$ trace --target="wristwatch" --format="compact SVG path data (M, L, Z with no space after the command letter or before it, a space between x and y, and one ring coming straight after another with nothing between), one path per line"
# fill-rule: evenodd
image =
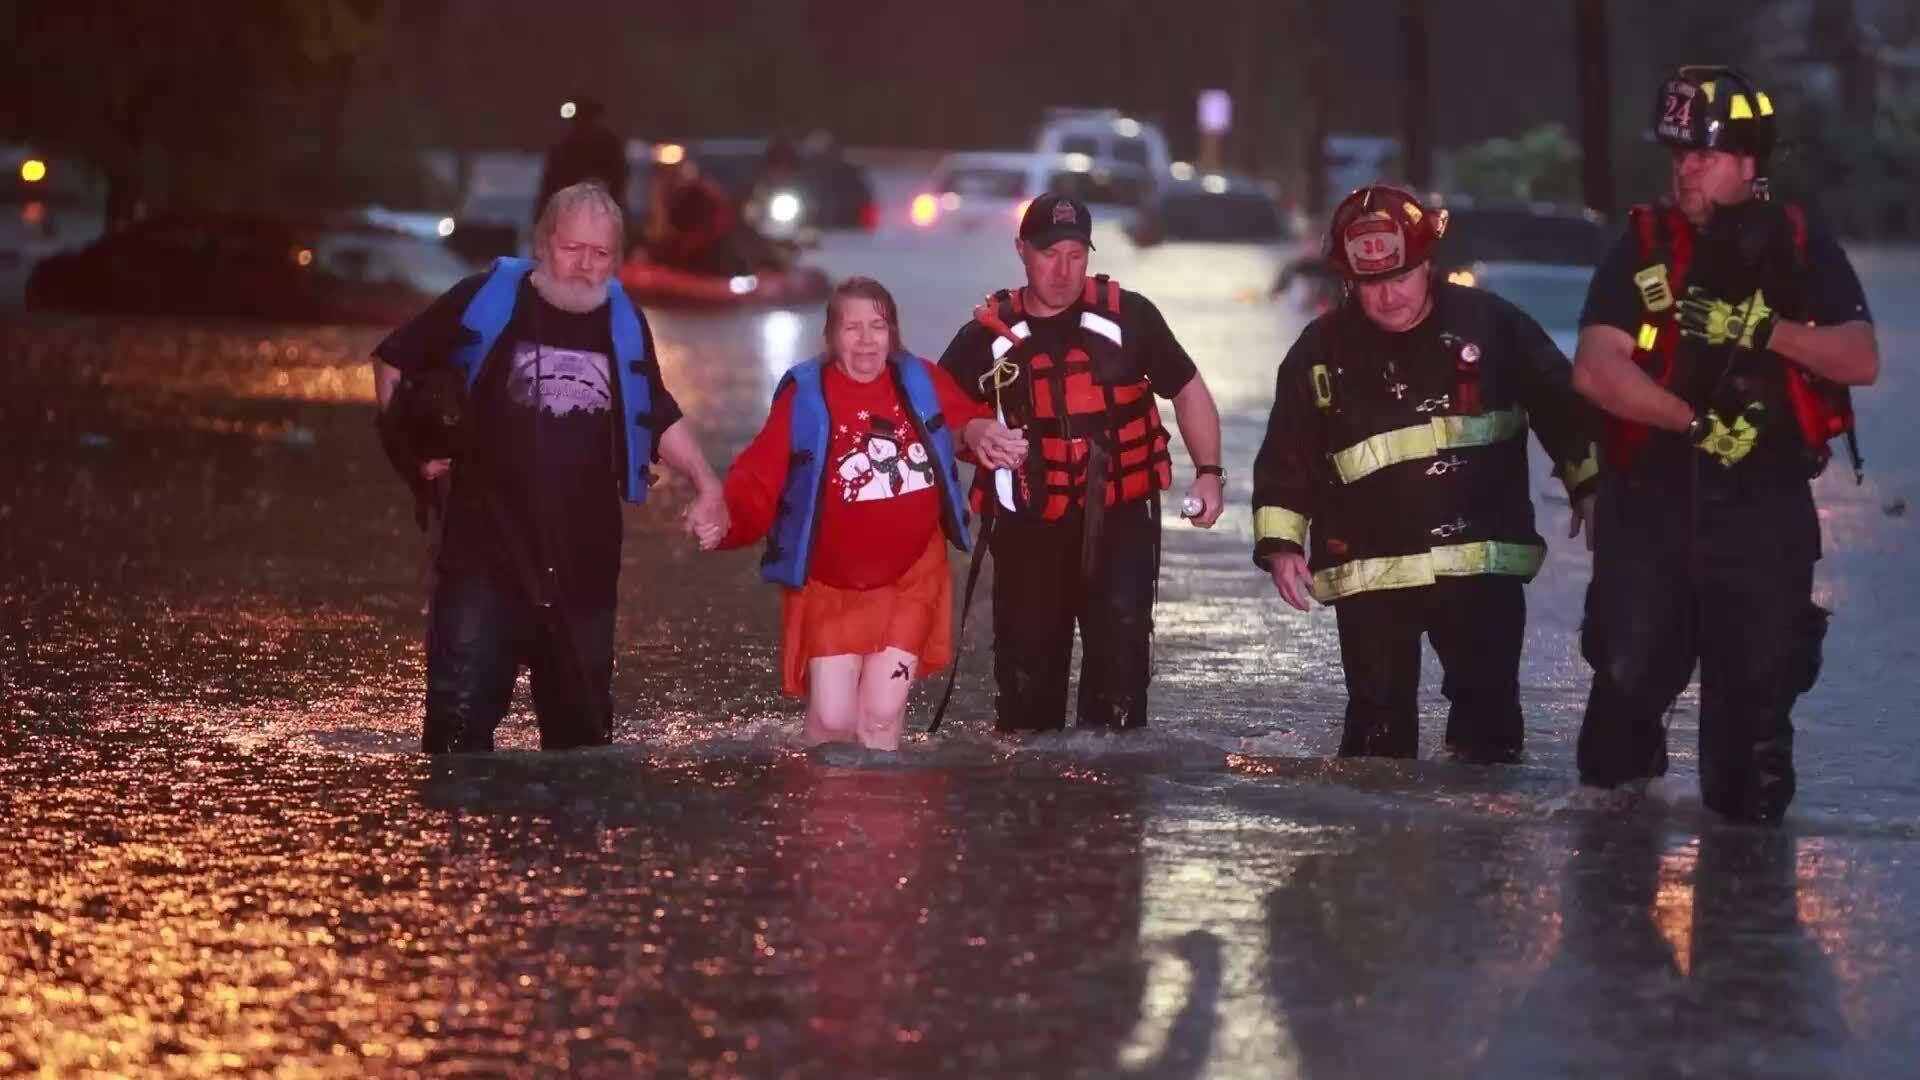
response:
M1200 464L1195 467L1195 477L1210 475L1220 477L1224 483L1226 473L1222 466L1215 464Z

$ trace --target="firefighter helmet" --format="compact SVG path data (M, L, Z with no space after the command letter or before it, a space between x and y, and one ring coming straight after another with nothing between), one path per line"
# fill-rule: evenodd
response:
M1340 203L1333 214L1327 241L1327 255L1333 264L1349 281L1391 276L1425 263L1431 257L1433 247L1446 230L1448 211L1427 209L1409 191L1389 185L1373 184L1355 190Z

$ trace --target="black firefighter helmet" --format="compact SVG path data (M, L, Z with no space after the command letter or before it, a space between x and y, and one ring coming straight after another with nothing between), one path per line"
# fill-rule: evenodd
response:
M1777 140L1773 101L1750 78L1732 67L1716 65L1681 66L1664 79L1654 105L1654 135L1661 144L1677 150L1706 149L1753 157L1758 171L1764 173Z

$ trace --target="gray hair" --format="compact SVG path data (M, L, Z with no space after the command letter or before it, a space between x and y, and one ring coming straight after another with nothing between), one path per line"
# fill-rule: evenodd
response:
M562 217L580 210L588 210L606 216L613 224L613 248L616 261L624 254L626 236L623 210L604 185L596 181L585 181L561 189L553 194L543 208L535 225L532 241L534 255L538 257L543 254Z

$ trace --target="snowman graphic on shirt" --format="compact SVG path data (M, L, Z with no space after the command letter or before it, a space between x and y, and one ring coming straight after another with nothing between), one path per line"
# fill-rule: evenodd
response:
M843 503L883 500L930 488L934 486L934 466L924 446L905 428L884 417L877 417L864 412L858 416L867 428L854 437L853 446L839 456L835 464L835 475ZM842 433L850 431L843 425Z

